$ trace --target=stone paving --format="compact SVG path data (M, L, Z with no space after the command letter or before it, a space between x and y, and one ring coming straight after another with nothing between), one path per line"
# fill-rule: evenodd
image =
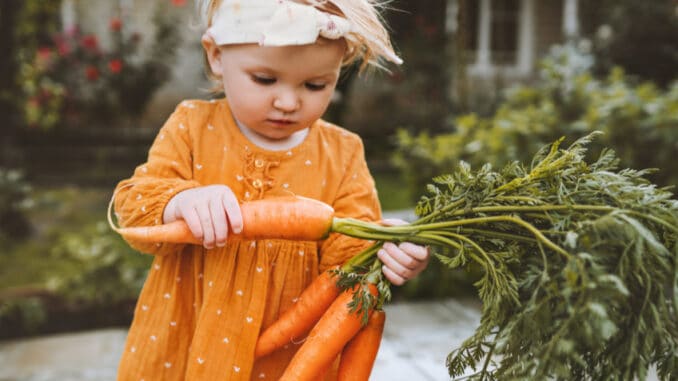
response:
M445 366L445 359L448 352L472 333L479 321L480 314L476 303L448 300L387 305L387 321L384 336L370 381L428 381L449 380ZM126 332L123 328L109 329L0 342L0 381L113 381L118 360L123 349Z

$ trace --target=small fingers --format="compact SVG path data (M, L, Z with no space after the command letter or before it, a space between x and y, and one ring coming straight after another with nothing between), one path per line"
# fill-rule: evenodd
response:
M215 241L215 237L214 226L211 213L209 207L207 203L201 203L196 206L196 211L198 215L200 220L200 224L202 228L203 236L203 245L206 249L210 249L214 247Z
M194 207L181 207L180 212L181 218L185 221L192 233L195 238L202 240L203 236L203 231L199 215Z
M415 263L416 259L407 259L407 255L402 252L398 247L390 243L386 243L383 248L378 251L377 255L384 265L385 269L390 271L384 273L391 282L398 285L411 278L415 275L414 269L416 269ZM398 275L392 280L389 274ZM409 266L413 266L413 268L407 267Z
M430 256L428 247L414 244L409 242L404 242L399 245L399 248L409 256L415 259L420 263L423 262L428 261ZM411 268L413 267L407 266Z
M386 242L377 254L384 265L384 274L393 284L400 285L409 280L415 277L426 268L430 257L428 248L408 242L402 243L398 246L392 243Z
M221 247L225 246L227 238L228 232L228 224L227 220L226 213L220 200L218 199L213 199L209 201L209 206L211 218L213 223L213 227L215 236L215 243L217 247Z
M423 254L417 250L417 256L413 255L407 250L413 248L411 247L419 248L419 246L408 243L403 243L398 246L392 243L388 242L384 244L383 248L393 260L403 267L409 270L417 270L421 266L421 262L425 257L425 251Z
M382 271L385 277L394 285L399 286L404 284L407 280L386 266L382 266Z
M238 200L229 188L222 196L222 204L228 218L228 223L232 232L236 234L240 234L243 229L243 219Z

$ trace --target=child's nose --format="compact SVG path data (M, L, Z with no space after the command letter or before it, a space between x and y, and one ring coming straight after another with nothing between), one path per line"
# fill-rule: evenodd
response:
M275 97L274 101L273 106L277 109L284 112L292 112L297 110L300 105L300 101L298 95L293 91L282 91Z

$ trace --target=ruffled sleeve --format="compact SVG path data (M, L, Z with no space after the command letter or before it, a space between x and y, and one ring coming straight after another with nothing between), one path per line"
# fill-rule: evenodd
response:
M336 217L349 217L372 222L381 220L381 210L375 185L366 163L362 141L358 140L345 171L339 172L344 174L336 199L333 203ZM319 271L321 272L335 265L343 263L369 246L372 242L353 238L338 234L333 234L321 243Z
M163 220L163 213L166 205L173 196L181 191L201 185L193 179L192 169L191 140L189 130L189 120L186 107L179 106L173 113L159 132L149 152L148 161L137 167L132 177L122 181L117 185L114 196L116 217L120 226L148 226L161 224ZM181 249L181 245L162 243L146 243L127 241L134 248L145 253L157 255L164 255Z

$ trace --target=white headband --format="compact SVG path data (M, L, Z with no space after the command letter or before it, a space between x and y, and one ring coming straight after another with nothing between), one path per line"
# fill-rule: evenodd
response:
M214 41L218 45L252 43L256 43L262 46L280 46L313 44L320 37L331 39L351 38L350 33L357 33L347 19L321 11L314 7L287 0L223 0L213 16L212 25L206 32ZM390 50L378 43L381 51L376 53L381 54L391 61L398 64L403 61ZM369 40L374 41L370 36L363 36Z

